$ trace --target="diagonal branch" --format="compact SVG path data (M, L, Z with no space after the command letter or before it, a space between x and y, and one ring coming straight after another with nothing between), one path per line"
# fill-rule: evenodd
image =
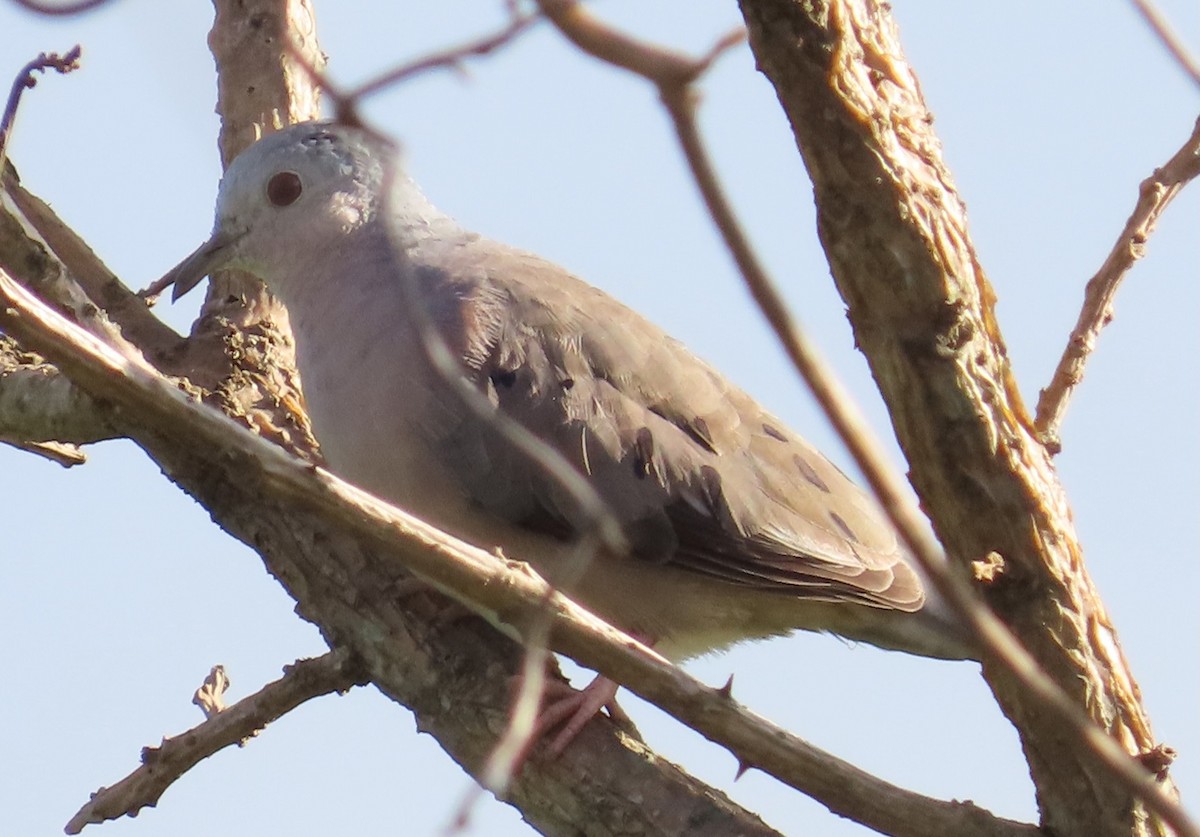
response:
M138 295L124 285L76 233L59 218L49 205L23 187L10 166L3 171L3 192L11 201L11 206L4 206L4 212L20 222L28 240L19 244L11 240L5 242L5 249L20 247L32 257L39 243L34 236L46 245L94 305L102 309L127 341L137 346L141 352L166 371L176 371L182 338L156 316Z
M1192 56L1176 33L1151 0L1132 0L1134 6L1170 55L1195 84L1200 86L1200 63Z
M1114 317L1113 304L1118 287L1135 262L1145 254L1146 245L1160 216L1183 187L1200 175L1200 118L1198 118L1189 137L1175 154L1141 183L1137 202L1117 240L1101 267L1087 284L1083 306L1063 354L1047 387L1041 391L1037 407L1036 427L1041 437L1054 454L1061 450L1060 427L1071 397L1082 380L1085 365L1096 344L1100 332Z
M337 104L356 102L383 89L435 69L449 68L462 72L465 59L489 55L512 42L528 29L537 19L536 15L522 14L512 2L508 24L495 33L458 46L440 50L406 63L352 89L333 96ZM344 115L339 112L339 119L344 120ZM327 78L322 84L329 85Z
M345 648L332 651L320 657L301 660L284 668L284 675L253 694L212 715L199 725L173 738L164 738L160 746L143 748L140 767L112 786L100 788L71 819L65 827L66 834L78 834L85 826L136 814L143 808L155 806L166 789L202 760L231 745L241 745L276 720L308 700L335 692L342 693L367 682L361 666Z
M917 491L949 553L963 566L995 553L1005 572L980 592L1031 654L985 655L984 673L998 701L1021 735L1046 828L1067 836L1146 828L1147 808L1185 834L1199 833L1175 801L1172 783L1153 784L1148 769L1133 759L1158 749L1112 625L1086 571L1066 499L1045 448L1034 435L1013 377L994 312L994 295L971 246L963 207L941 153L915 74L906 63L886 4L872 0L828 0L812 4L782 0L741 0L758 65L775 86L815 186L818 230L857 337L887 403ZM984 610L962 610L981 629ZM1037 666L1051 676L1059 688L1044 688ZM954 587L939 585L954 600Z
M289 587L305 589L301 605L335 643L347 645L363 658L373 681L388 693L429 687L418 675L396 672L397 656L414 653L414 642L395 634L397 620L405 619L388 590L403 565L438 589L451 594L507 632L521 634L550 601L555 620L552 647L622 683L736 754L741 763L759 768L871 826L895 834L1033 834L1033 827L1002 820L968 804L942 802L894 787L815 748L743 709L724 690L706 687L629 638L554 593L522 563L504 561L451 538L247 432L214 411L201 408L150 369L127 360L41 305L0 271L0 326L46 355L87 391L101 391L132 421L127 434L159 459L166 470L197 494L230 531L266 550L267 534L242 532L245 522L230 518L246 512L245 492L255 496L256 515L269 517L276 502L289 511L285 527L291 538L279 554L266 553L269 565ZM658 787L636 762L614 763L630 754L596 745L597 723L584 732L591 733L549 770L533 763L515 780L511 792L518 803L568 778L572 797L582 789L584 765L597 758L585 771L610 777L605 807L618 805L622 780L637 780L637 800L623 815L653 818L657 807L643 802ZM463 729L435 729L444 746L477 769L494 744L494 733L484 724L485 735L463 754ZM434 695L405 695L419 715L430 698L462 723L454 702L462 697L435 685L444 674L434 677ZM470 694L471 707L491 706L503 716L508 694L501 684L487 681L488 699ZM280 563L297 555L313 539L324 546L314 566ZM342 544L348 534L365 548L339 560L328 545ZM304 532L321 520L334 526L320 536ZM547 816L547 811L521 806L528 816ZM223 476L216 463L226 463L237 471ZM360 624L372 619L382 620L369 631ZM204 460L191 467L180 457Z

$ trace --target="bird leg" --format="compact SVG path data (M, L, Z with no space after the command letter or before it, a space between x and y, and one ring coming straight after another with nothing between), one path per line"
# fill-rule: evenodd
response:
M551 758L558 757L591 719L607 708L610 716L618 725L632 727L632 721L615 699L619 685L603 675L597 675L584 689L578 690L560 681L551 681L547 688L547 696L549 700L540 713L537 722L537 735L546 735L554 730L558 730L546 747ZM558 692L552 698L549 692Z

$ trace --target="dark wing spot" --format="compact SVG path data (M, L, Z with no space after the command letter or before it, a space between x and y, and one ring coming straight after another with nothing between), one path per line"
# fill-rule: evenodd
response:
M517 374L515 370L497 369L490 374L490 378L494 385L506 388L510 388L516 383Z
M705 420L701 417L697 417L682 425L682 429L696 442L711 453L717 454L717 451L712 439L710 431Z
M638 430L636 437L634 451L635 455L633 465L635 476L641 480L649 475L653 466L654 446L654 440L652 432L648 428L644 427Z
M851 542L858 543L858 539L854 532L840 515L831 511L829 515L832 521Z
M717 454L707 423L703 418L697 417L689 421L677 415L673 415L663 411L662 406L651 406L648 410L681 430L698 445L713 454Z
M787 437L778 429L769 423L763 422L762 427L763 431L769 436L779 441L784 442L788 441Z
M812 466L799 453L793 454L793 461L803 476L811 483L825 493L829 493L832 491Z
M721 476L715 468L705 465L700 470L701 486L704 496L704 500L714 517L719 516L723 501Z

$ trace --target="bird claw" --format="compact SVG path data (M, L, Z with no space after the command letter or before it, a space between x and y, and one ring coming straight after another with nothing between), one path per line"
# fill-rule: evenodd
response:
M561 679L547 679L543 696L544 705L538 714L530 744L540 739L546 742L545 751L550 759L558 758L591 720L605 710L612 722L625 732L640 741L641 737L632 719L618 703L615 697L620 685L602 675L598 675L580 691ZM520 681L517 677L517 689Z
M553 730L559 729L547 746L547 752L551 758L557 758L577 736L591 719L600 713L602 709L608 708L611 716L617 721L618 716L628 720L628 716L615 700L618 684L600 674L582 690L576 690L568 686L569 694L564 695L547 704L540 713L537 724L537 734L545 735Z

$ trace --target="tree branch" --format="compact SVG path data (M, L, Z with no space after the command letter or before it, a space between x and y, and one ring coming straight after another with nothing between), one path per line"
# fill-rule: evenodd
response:
M421 722L469 771L479 770L495 742L494 723L505 715L508 697L498 657L488 666L477 658L469 681L447 689L445 658L463 647L442 648L425 612L407 613L389 592L402 566L491 619L502 630L519 633L550 604L555 620L552 647L611 677L736 753L741 763L762 768L838 810L851 812L874 827L896 834L1033 834L1031 827L1004 821L969 805L932 800L891 786L814 748L746 711L721 690L703 686L659 656L556 595L521 562L506 562L453 539L288 454L196 403L148 368L122 358L44 307L0 273L0 326L51 358L87 391L102 391L132 423L125 431L206 506L229 532L256 547L331 643L348 646L363 658L373 683L417 712ZM659 761L649 761L608 726L594 723L555 765L531 763L511 787L512 799L539 828L568 832L580 809L602 797L603 804L587 815L615 824L648 818L655 830L675 831L670 822L701 804L728 826L734 808ZM474 654L496 645L475 631L467 645ZM513 674L517 657L509 647L504 667Z
M231 745L242 745L272 722L308 700L335 692L342 693L367 682L361 668L348 650L338 649L317 658L304 659L284 668L284 676L266 685L257 692L214 714L199 725L173 738L164 738L159 747L147 747L142 750L140 767L111 787L101 787L65 826L66 834L78 834L85 826L136 814L144 807L154 807L167 788L202 760Z
M1086 286L1083 307L1049 385L1041 391L1037 407L1036 429L1053 454L1061 450L1060 427L1071 397L1083 378L1084 367L1095 346L1100 332L1114 317L1113 304L1118 287L1135 262L1145 254L1146 245L1162 213L1184 186L1200 174L1200 118L1198 118L1189 137L1174 155L1140 184L1138 199L1132 212L1105 261Z
M1200 64L1190 54L1170 25L1150 0L1132 0L1134 6L1170 55L1195 84L1200 86Z
M3 191L12 204L3 208L20 223L25 235L25 243L5 242L4 249L9 252L24 253L26 258L35 257L34 251L40 241L59 260L72 279L95 306L102 309L124 338L135 346L158 366L172 374L188 370L176 368L181 355L182 338L153 314L143 299L119 281L88 245L42 200L25 189L10 165L3 172ZM16 258L7 258L8 263L13 264Z
M0 334L0 439L10 444L58 442L68 444L86 444L118 437L118 433L110 420L109 411L81 391L49 364L20 362L15 343Z
M66 74L78 69L81 47L77 45L63 55L55 53L42 53L36 58L27 63L18 73L11 86L10 93L0 117L0 170L5 166L7 144L24 90L34 88L38 82L34 72L43 73L48 69L54 69L60 74Z
M403 64L336 97L338 102L355 101L365 98L383 89L434 69L451 68L462 72L464 61L469 58L489 55L515 40L537 20L537 16L521 13L513 1L510 5L510 18L508 23L496 33L457 46L436 51L418 59Z
M903 489L863 419L811 342L798 328L749 243L717 179L697 128L690 84L707 66L707 61L696 61L636 39L604 25L573 0L541 0L543 11L564 34L589 54L634 72L655 84L674 124L684 154L715 223L751 291L792 360L861 467L903 539L943 596L956 608L990 658L1008 667L1008 674L1026 685L1032 698L1065 722L1068 730L1133 791L1143 795L1168 818L1187 823L1181 812L1171 801L1161 799L1147 772L1131 760L1056 687L1001 623L972 596L964 583L951 575L942 558L941 549L927 537L917 512L907 503Z
M814 183L818 209L818 230L856 334L887 403L916 488L944 544L963 566L995 552L1006 571L982 592L1075 707L1081 707L1130 754L1150 753L1156 746L1113 628L1085 570L1065 498L1046 451L1035 437L1009 369L993 308L994 296L969 244L964 211L945 166L914 74L906 64L885 5L872 1L802 3L791 0L741 0L758 65L774 84ZM1074 724L1075 712L1045 712L1047 693L1032 698L1028 674L986 655L984 671L1003 709L1019 730L1037 789L1045 827L1061 835L1128 834L1149 828L1139 795L1181 831L1197 833L1173 800L1174 786L1150 787L1145 770L1111 750L1108 740L1091 736L1098 748L1080 747L1078 736L1064 736L1063 720Z

